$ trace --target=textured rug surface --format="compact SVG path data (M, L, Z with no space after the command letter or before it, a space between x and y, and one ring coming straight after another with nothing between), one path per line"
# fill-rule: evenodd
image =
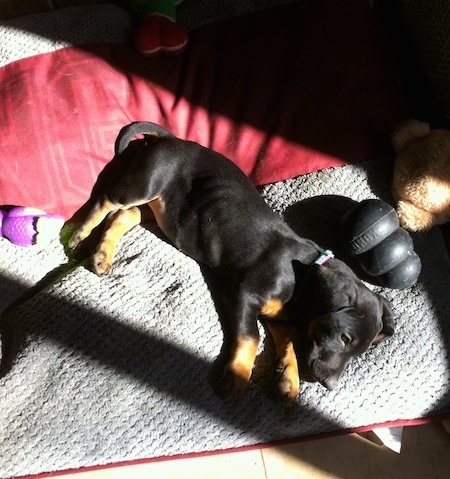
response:
M225 449L394 421L416 419L450 409L449 386L450 302L448 291L450 264L439 230L414 237L415 247L422 259L423 269L419 282L409 290L399 291L370 286L385 295L392 303L396 319L396 336L352 361L338 388L330 393L318 384L304 384L297 405L287 410L272 397L273 371L273 350L269 340L263 341L249 388L240 400L225 403L213 394L208 379L210 369L221 348L222 334L214 303L199 266L147 228L137 227L121 241L113 274L101 279L83 267L58 267L68 262L62 246L56 241L45 249L20 249L1 239L0 294L2 313L2 347L15 360L0 380L0 478L139 459ZM296 230L339 252L336 242L338 218L349 205L349 197L357 201L370 197L386 198L389 165L380 159L361 165L331 169L265 187L261 194ZM32 296L28 287L44 277Z

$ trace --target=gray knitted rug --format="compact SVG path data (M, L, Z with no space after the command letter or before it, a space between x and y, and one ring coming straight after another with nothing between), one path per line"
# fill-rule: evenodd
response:
M112 275L101 279L82 266L68 267L63 247L56 241L45 249L21 249L1 239L0 244L2 263L0 267L2 309L10 305L2 315L3 348L14 360L0 381L0 478L188 453L221 450L366 426L425 417L449 410L450 301L448 293L450 262L438 229L413 238L424 264L419 283L407 291L375 288L391 301L396 318L396 335L351 363L338 388L330 393L318 384L304 384L297 404L288 410L272 397L273 365L272 344L263 341L250 386L240 401L224 402L213 394L208 379L210 369L221 348L222 332L212 298L199 266L147 228L136 227L121 243ZM367 164L327 170L265 187L261 194L300 232L339 252L336 242L337 219L353 200L375 197L386 198L389 164L378 159ZM29 287L42 280L30 293Z

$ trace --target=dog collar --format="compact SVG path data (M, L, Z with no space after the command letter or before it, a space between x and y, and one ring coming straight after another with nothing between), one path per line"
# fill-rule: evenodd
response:
M313 264L319 265L323 265L325 263L329 260L335 257L332 251L328 249L323 251L322 251L318 257L314 260Z
M307 269L300 283L296 286L294 294L295 300L297 303L302 298L312 293L312 285L308 284L308 279L313 269L313 265L317 265L321 266L331 259L335 257L333 252L327 248L321 252L315 259L314 261L307 266Z

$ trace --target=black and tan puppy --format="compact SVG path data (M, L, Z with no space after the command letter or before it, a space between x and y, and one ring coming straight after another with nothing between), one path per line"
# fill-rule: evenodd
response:
M171 242L184 253L206 265L223 278L227 285L224 295L232 339L231 351L221 379L221 392L226 397L232 397L242 392L250 378L259 343L257 320L259 316L265 317L276 346L280 392L289 401L295 400L299 392L299 379L318 381L330 390L334 388L350 359L365 352L370 346L393 334L393 316L387 301L369 290L343 262L324 252L312 241L301 238L267 205L251 182L236 165L221 155L195 143L176 138L160 126L146 122L136 122L123 128L117 138L115 156L124 158L122 170L104 168L86 205L88 212L85 220L73 234L68 246L74 249L91 234L92 230L106 219L103 235L92 258L94 271L100 275L107 274L111 268L115 249L120 238L130 229L141 222L143 212L151 210L160 228ZM143 139L131 141L136 135L144 135Z

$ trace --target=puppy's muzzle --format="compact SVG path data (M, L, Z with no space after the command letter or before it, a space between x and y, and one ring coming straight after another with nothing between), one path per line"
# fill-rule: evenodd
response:
M331 391L335 389L338 385L340 377L340 375L333 375L329 376L318 381L323 386L328 390Z

